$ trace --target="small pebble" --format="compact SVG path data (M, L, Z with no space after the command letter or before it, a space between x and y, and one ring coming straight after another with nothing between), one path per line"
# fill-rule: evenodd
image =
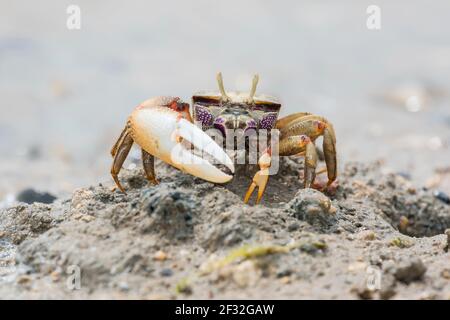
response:
M334 215L335 213L336 215L337 209L337 208L333 206L330 206L329 213Z
M405 232L409 224L409 221L407 217L403 216L401 216L400 219L399 225L399 229L402 233L406 233Z
M300 225L296 222L293 223L288 226L288 231L291 232L299 229Z
M53 282L56 282L60 280L60 272L56 271L53 271L50 275L51 278Z
M288 276L284 276L286 277L282 277L280 280L281 283L284 284L289 284L291 282L291 278Z
M425 273L427 269L420 258L413 258L397 262L396 267L394 274L395 278L400 281L408 284L413 281L420 280Z
M323 194L318 191L311 189L300 189L297 193L293 199L287 204L293 211L295 217L301 220L306 220L311 223L317 222L322 225L328 225L333 223L335 219L336 208L333 207L329 198Z
M153 258L158 261L163 261L167 259L167 254L163 251L160 250L156 252Z
M90 222L96 219L94 218L96 217L89 215L82 215L82 216L80 220L82 220L84 222Z
M160 275L164 277L169 277L173 275L173 273L172 269L166 268L164 270L163 268L160 272Z
M292 270L290 269L283 269L278 272L276 276L279 278L282 278L290 276L292 274Z
M23 285L28 283L31 282L31 277L27 275L23 275L21 276L17 279L17 283Z
M363 240L372 241L376 239L376 235L374 231L370 230L367 230L360 232L358 235L359 238Z
M450 269L444 269L443 271L442 269L441 276L444 278L450 280Z
M450 204L450 197L445 193L441 191L436 190L433 192L433 196L443 202L447 204Z
M405 238L396 237L396 238L390 240L389 245L391 246L395 246L399 248L408 248L413 246L414 244L413 242Z

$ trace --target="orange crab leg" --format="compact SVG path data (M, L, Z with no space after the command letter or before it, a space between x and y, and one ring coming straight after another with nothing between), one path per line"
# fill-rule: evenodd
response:
M142 160L144 171L148 180L154 185L159 184L158 180L156 178L154 167L154 156L147 152L143 149L141 149L142 159Z
M121 138L121 141L116 148L114 154L114 158L113 163L111 167L111 174L117 186L121 191L125 193L125 191L118 178L118 175L127 156L133 144L133 140L129 132L125 132Z
M336 138L332 124L322 117L314 115L307 115L295 118L289 122L285 122L285 126L279 128L281 137L280 149L282 146L281 142L286 139L287 146L290 138L300 135L306 135L314 142L319 136L323 135L323 149L328 175L328 186L333 183L337 176L336 142ZM281 150L280 150L280 155L284 155Z
M327 186L331 185L335 181L337 177L337 170L336 147L336 137L333 128L330 124L324 131L323 136L323 148L326 165L327 169L328 177L328 181Z
M275 128L279 129L285 127L291 122L305 116L311 115L311 113L305 112L299 112L297 113L291 114L277 120Z
M316 149L314 144L312 140L306 135L296 135L292 136L286 137L280 140L279 147L279 152L280 156L287 156L296 155L300 153L304 153L305 159L305 170L304 187L307 188L311 187L315 179L316 174L315 171L318 159Z

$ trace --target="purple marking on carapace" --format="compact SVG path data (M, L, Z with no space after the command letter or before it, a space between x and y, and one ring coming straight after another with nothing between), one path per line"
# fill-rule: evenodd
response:
M273 128L277 119L277 113L269 113L265 115L264 115L262 119L260 121L260 129L264 129L269 130Z
M244 134L247 130L251 130L252 129L256 131L257 127L257 122L252 119L253 120L248 120L246 123L246 127L244 131Z
M213 122L213 116L210 111L206 108L202 106L198 105L195 105L195 120L201 122L202 126L204 127L208 127L212 126Z
M218 117L214 120L214 127L221 131L222 134L225 138L226 134L226 129L224 124L225 122L224 118Z

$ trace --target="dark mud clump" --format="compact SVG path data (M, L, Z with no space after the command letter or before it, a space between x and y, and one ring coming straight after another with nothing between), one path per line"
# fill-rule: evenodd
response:
M433 191L414 186L401 175L382 174L379 165L348 164L339 177L339 189L330 198L317 191L301 189L300 162L294 159L283 159L280 164L280 174L271 177L263 202L257 206L243 204L242 200L251 178L251 172L245 172L228 185L215 185L184 174L158 162L157 171L161 184L154 186L148 184L141 169L122 172L120 177L127 190L127 195L112 189L112 183L76 190L69 200L57 200L52 204L19 204L0 212L0 259L8 257L8 273L0 266L0 296L7 298L205 298L371 298L450 298L450 281L447 276L450 254L447 250L447 237L444 233L450 226L450 206L434 196Z
M18 193L17 197L17 201L22 202L29 204L35 203L35 202L47 204L53 203L56 199L56 197L51 194L47 192L40 192L36 191L33 189L29 188L22 191Z
M197 199L187 192L179 191L168 188L169 189L151 189L143 193L142 198L142 203L141 208L148 214L141 228L142 232L154 233L156 229L162 237L167 237L176 240L183 240L193 236L194 219L197 215L196 211L199 206Z

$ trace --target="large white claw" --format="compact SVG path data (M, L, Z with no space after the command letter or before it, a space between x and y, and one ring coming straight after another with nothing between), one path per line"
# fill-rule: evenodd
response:
M222 171L207 160L202 157L192 153L192 150L187 149L180 141L185 140L189 141L197 150L208 154L219 163L226 166L234 174L234 165L231 159L221 147L208 135L195 125L184 119L180 118L179 114L166 108L155 107L135 110L130 118L133 130L135 142L151 154L179 169L185 172L211 182L216 183L224 183L231 180L233 176Z

